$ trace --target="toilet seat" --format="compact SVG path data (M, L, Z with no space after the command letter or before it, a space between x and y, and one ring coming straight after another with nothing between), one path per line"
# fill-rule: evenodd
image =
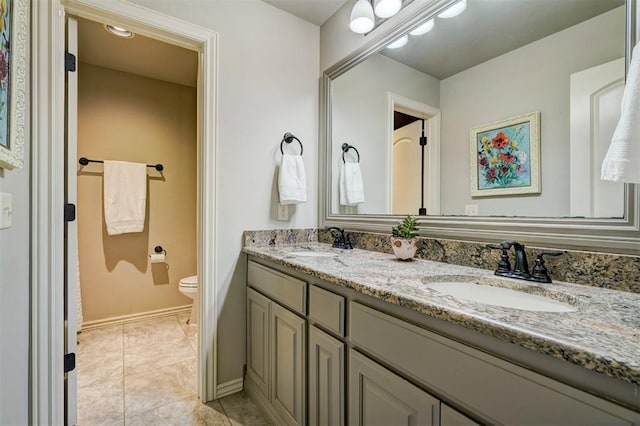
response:
M191 289L196 288L197 290L198 284L197 275L196 275L184 278L179 281L179 287L187 289Z
M187 323L192 326L196 326L198 315L197 316L198 304L198 278L196 274L192 276L186 277L179 280L179 291L184 295L193 300L190 317Z

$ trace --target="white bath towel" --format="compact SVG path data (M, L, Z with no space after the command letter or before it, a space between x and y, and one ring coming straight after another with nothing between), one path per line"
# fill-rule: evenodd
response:
M359 163L351 162L347 162L342 164L340 171L339 182L340 204L346 206L352 206L366 202L365 201L364 189L362 175Z
M601 179L620 182L640 183L640 43L633 48L632 58L622 99L622 107L621 116L613 135L611 143L602 165L601 174Z
M307 201L306 177L304 165L301 155L292 155L284 153L282 157L279 171L278 182L280 205L299 204Z
M125 233L142 232L144 228L146 203L146 183L147 177L145 164L116 161L104 161L104 211L107 230L108 235L115 235Z

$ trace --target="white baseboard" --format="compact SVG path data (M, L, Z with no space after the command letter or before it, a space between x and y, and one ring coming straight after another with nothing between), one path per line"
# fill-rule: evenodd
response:
M185 305L157 310L149 311L121 316L83 322L81 331L89 330L139 321L173 315L184 312L190 311L192 305Z
M239 378L217 385L216 390L216 394L217 398L220 398L242 391L244 387L244 380L241 378Z

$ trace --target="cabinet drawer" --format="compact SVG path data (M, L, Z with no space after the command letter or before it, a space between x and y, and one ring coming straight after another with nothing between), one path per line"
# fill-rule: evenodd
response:
M309 285L309 318L329 330L341 336L344 336L345 328L344 324L345 320L345 301L344 297L335 294L313 285Z
M414 378L436 394L458 402L490 423L563 425L572 424L605 424L609 425L630 424L636 414L601 399L454 341L357 303L350 302L349 334L353 343L408 377Z
M252 261L248 261L247 280L249 285L278 302L303 315L306 314L306 283L302 281L259 264Z

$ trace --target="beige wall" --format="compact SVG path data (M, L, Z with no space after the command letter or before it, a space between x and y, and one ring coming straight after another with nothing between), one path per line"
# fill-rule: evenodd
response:
M78 155L94 159L107 159L148 163L162 163L165 167L163 174L148 168L147 195L147 211L144 232L108 236L104 223L102 191L103 177L101 164L91 164L78 170L78 220L80 275L85 322L188 304L190 300L178 291L179 278L196 274L196 89L80 63L78 69L79 84L78 107ZM166 264L150 264L147 257L156 245L161 245L167 252Z

